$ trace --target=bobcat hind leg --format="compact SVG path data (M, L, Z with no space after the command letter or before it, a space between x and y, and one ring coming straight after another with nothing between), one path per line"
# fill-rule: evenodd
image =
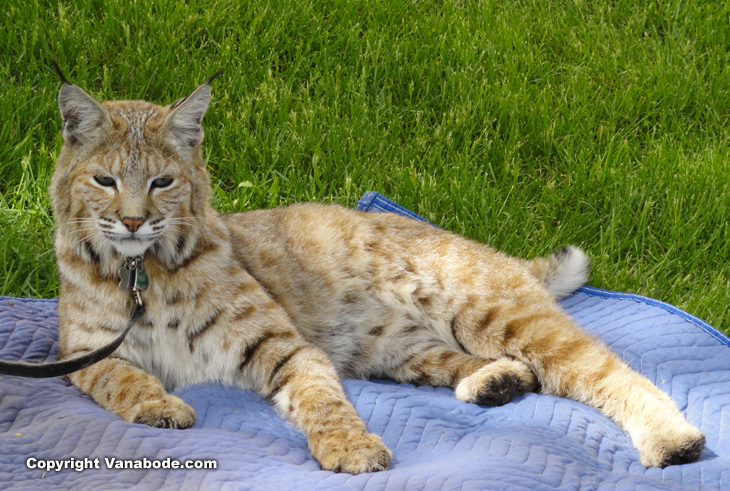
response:
M463 401L482 405L499 406L506 404L514 397L538 389L537 378L530 368L519 360L507 358L491 359L483 358L456 351L444 344L429 347L412 355L402 364L387 374L396 381L415 384L453 387L457 398Z
M688 423L669 396L654 385L647 378L633 370L606 346L585 333L554 302L532 298L524 300L489 304L476 302L466 303L455 318L452 331L456 340L470 352L478 355L495 353L495 340L499 340L501 352L524 363L537 376L542 392L572 399L596 407L627 431L639 452L642 464L647 467L657 467L692 462L698 459L704 447L705 437L697 428Z

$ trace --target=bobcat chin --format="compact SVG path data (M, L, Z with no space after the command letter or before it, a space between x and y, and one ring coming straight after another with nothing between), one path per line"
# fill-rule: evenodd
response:
M127 256L143 256L150 287L144 293L147 311L112 357L71 375L71 381L105 408L130 422L169 428L188 428L194 424L194 410L167 391L186 384L217 382L254 390L268 398L280 413L306 433L310 450L324 469L353 474L387 469L392 454L377 435L370 434L344 393L339 377L386 377L401 382L453 387L459 400L499 406L532 389L573 399L597 407L629 433L645 466L663 466L696 460L704 447L704 436L683 417L669 397L631 369L601 343L586 335L555 302L586 282L589 262L579 249L571 247L532 261L511 258L486 246L429 225L390 214L364 213L335 206L308 204L222 216L209 203L210 184L201 149L203 135L202 120L212 92L207 82L183 99L164 107L142 101L99 102L65 79L59 94L64 143L56 164L51 190L57 225L55 244L62 285L59 303L61 357L68 358L106 344L123 330L133 309L133 300L119 288L117 272Z

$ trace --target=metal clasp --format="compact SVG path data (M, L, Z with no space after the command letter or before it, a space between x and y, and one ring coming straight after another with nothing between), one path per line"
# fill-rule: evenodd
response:
M131 290L132 297L137 305L141 307L144 303L141 296L141 292L148 287L148 278L145 270L142 256L127 257L118 271L118 275L120 279L119 287L123 290Z
M141 294L141 290L136 287L132 289L132 296L135 302L138 307L142 307L144 306L144 302L142 299Z

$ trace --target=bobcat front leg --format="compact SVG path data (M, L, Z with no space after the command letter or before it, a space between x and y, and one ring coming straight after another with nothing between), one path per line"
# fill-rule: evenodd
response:
M177 397L167 394L159 380L124 360L116 358L108 358L91 366L70 375L71 381L84 392L90 395L103 408L118 415L127 421L163 428L190 428L196 419L194 410Z
M292 331L264 334L244 348L239 369L246 378L254 380L260 393L272 401L281 414L303 429L307 436L309 449L324 469L355 474L388 469L391 453L378 436L368 432L364 423L346 397L340 381L329 359L320 349L308 343Z

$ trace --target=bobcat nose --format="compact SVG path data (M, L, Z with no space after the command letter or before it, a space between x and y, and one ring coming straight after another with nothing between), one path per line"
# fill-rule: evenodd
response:
M144 223L144 219L141 217L124 217L122 220L123 225L127 228L127 230L133 233L137 231L142 224Z

